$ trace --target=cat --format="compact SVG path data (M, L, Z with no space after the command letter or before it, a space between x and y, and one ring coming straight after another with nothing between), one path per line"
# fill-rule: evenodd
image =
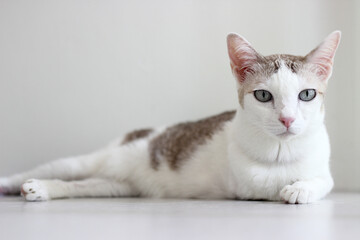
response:
M338 31L334 31L320 45L304 57L282 54L263 56L258 53L245 38L235 33L231 33L226 37L231 69L236 81L238 96L237 111L230 111L196 121L187 122L163 128L152 128L133 131L116 140L106 147L91 154L57 160L23 173L0 179L0 193L5 194L21 193L27 201L42 201L60 198L83 197L143 197L166 198L231 199L281 201L292 204L301 204L310 203L320 199L330 192L333 186L333 180L329 169L330 147L328 135L324 122L324 97L328 80L331 76L334 56L342 34Z

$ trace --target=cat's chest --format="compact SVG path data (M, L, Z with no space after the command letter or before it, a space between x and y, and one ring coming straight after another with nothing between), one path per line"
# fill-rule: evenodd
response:
M295 163L291 164L256 164L248 162L241 162L243 163L233 166L234 190L235 195L239 198L246 199L264 199L279 200L279 193L281 189L285 186L293 183L302 178L302 167Z

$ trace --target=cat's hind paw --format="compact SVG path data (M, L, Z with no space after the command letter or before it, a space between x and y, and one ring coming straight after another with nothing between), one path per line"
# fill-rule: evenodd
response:
M301 204L305 204L310 203L314 201L313 196L313 194L309 188L305 185L304 186L299 182L297 182L292 185L288 185L283 188L280 192L280 195L281 199L288 203L293 204L297 204L295 203Z
M50 199L49 196L47 189L45 185L41 180L33 179L29 179L23 184L21 188L21 192L24 197L27 201L45 201Z

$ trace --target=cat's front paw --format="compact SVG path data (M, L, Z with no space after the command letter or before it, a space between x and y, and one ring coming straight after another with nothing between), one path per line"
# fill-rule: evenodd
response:
M44 201L49 200L49 195L47 189L45 185L41 180L33 179L29 179L23 184L21 188L21 192L24 197L27 201Z
M288 203L293 204L300 203L298 204L303 204L310 203L314 201L313 194L312 190L305 184L303 184L300 182L293 183L295 184L285 186L280 192L280 195L281 199Z

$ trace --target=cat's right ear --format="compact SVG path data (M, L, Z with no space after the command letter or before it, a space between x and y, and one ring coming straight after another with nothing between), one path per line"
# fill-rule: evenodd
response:
M334 31L316 48L309 53L306 57L306 61L316 66L316 70L315 68L317 74L322 80L327 81L331 75L335 53L337 49L340 42L341 36L341 32L339 31Z
M240 83L241 83L246 79L246 75L253 72L251 67L259 60L260 56L254 49L246 39L239 35L235 33L230 33L227 37L227 42L228 52L230 59L231 66L233 73Z

